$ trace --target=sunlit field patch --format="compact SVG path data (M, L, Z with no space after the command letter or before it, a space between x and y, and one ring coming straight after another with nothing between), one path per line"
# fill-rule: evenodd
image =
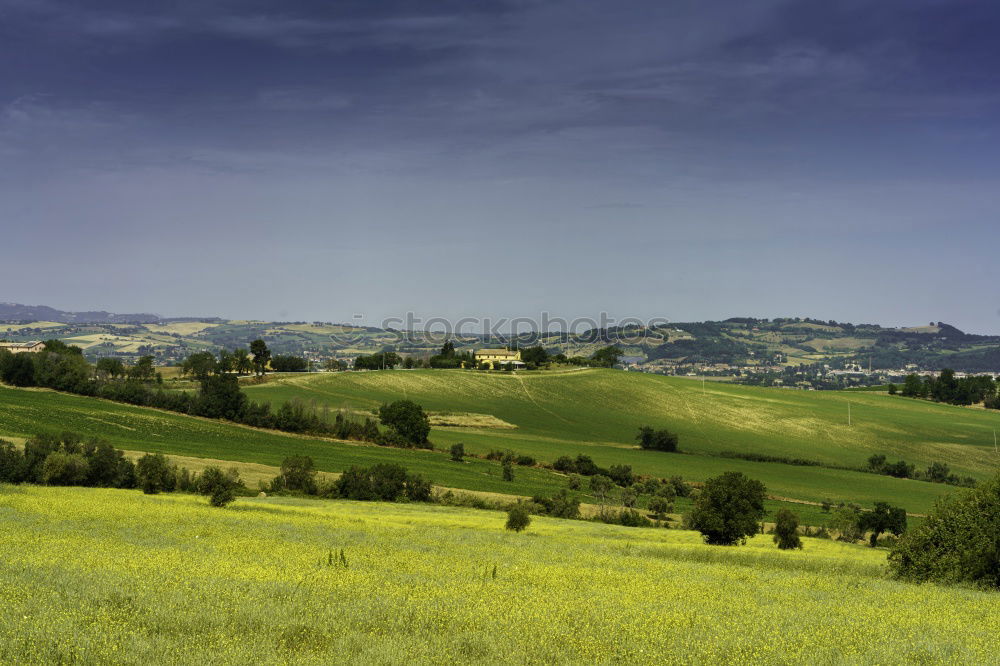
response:
M764 536L743 547L720 548L702 545L694 532L641 530L536 517L525 534L505 533L503 514L443 507L278 499L240 499L228 510L211 509L202 498L181 495L145 496L136 491L3 487L0 491L0 662L206 663L456 662L495 663L751 663L991 663L1000 651L1000 596L972 590L903 584L885 578L885 551L806 538L804 551L781 552Z

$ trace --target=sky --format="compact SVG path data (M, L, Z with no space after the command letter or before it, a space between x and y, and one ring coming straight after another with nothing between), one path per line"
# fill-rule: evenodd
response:
M138 3L133 0L0 0L0 300L65 309L379 324L390 317L599 317L690 321L741 316L798 316L894 326L946 321L970 332L1000 334L1000 230L1000 4L959 0L800 1L384 0L178 0Z

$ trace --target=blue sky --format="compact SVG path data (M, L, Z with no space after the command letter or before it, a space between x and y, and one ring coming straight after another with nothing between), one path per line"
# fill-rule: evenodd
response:
M871 2L482 2L116 1L0 0L0 300L59 307L274 319L349 321L358 313L370 324L411 311L421 317L611 316L685 321L736 316L804 316L892 325L946 321L973 332L1000 333L998 205L1000 201L1000 6L989 2L902 0Z

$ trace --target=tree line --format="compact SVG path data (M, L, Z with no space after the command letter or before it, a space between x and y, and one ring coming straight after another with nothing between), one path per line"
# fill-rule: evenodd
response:
M118 368L119 359L101 359L95 367L86 361L80 348L50 339L42 352L15 354L0 349L0 379L9 384L21 387L37 386L140 406L153 407L190 415L228 420L250 426L374 443L380 445L407 448L433 448L428 439L429 420L420 406L410 401L399 401L379 409L379 421L369 417L359 421L339 411L332 420L328 413L297 399L289 400L273 410L269 403L250 401L239 385L238 378L207 353L193 354L194 361L187 365L200 386L196 392L166 390L149 357L141 358L135 366ZM255 359L270 359L261 347L254 342L250 350L258 349ZM259 372L265 371L261 361L255 368Z
M889 394L901 393L904 397L928 399L937 402L958 405L969 405L983 403L986 408L1000 409L1000 401L997 384L991 376L979 375L956 378L954 370L946 368L936 377L911 374L906 377L901 392L894 384L889 385Z
M178 491L207 495L212 506L224 506L234 500L237 494L248 494L236 470L224 471L217 467L208 467L199 474L170 464L162 454L145 454L133 463L123 452L96 438L85 439L80 435L69 431L58 435L46 433L38 434L26 440L23 450L4 440L0 440L0 483L29 483L45 485L94 487L127 489L138 488L147 494Z

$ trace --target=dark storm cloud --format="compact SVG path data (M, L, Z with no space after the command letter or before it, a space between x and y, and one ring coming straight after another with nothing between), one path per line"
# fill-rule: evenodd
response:
M279 289L285 310L330 319L362 306L385 314L414 304L461 314L496 284L468 254L515 255L533 278L517 278L493 306L504 315L555 300L573 316L601 307L687 318L749 313L895 320L942 319L902 285L854 297L815 283L813 298L787 292L783 271L807 272L820 265L841 271L857 291L877 274L874 265L988 258L996 206L1000 7L988 2L668 2L275 2L198 1L161 3L0 0L0 214L6 225L64 227L86 247L146 252L156 261L180 251L186 235L247 251L263 238L278 258L302 257L302 245L357 248L346 276L369 256L386 258L386 270L347 290L358 296L323 304ZM221 285L185 300L153 275L137 280L135 294L102 291L83 279L73 306L216 312L223 293L237 293L241 260L206 252L214 260L181 283ZM649 262L648 287L606 291L595 268L610 260ZM999 328L984 292L965 293L941 307L982 327ZM423 279L401 283L398 276L413 253L447 247L454 265L411 266ZM325 280L321 267L296 267L273 284ZM554 257L524 249L521 233L568 252ZM245 313L257 303L237 298L224 314L273 316L277 309ZM547 277L555 296L524 297L538 276ZM733 296L730 284L750 269L759 276ZM31 255L27 235L10 237L19 257ZM47 254L53 266L73 265L77 258ZM66 292L39 285L35 301ZM707 263L717 267L713 275L692 276ZM943 241L935 231L945 225L956 231ZM474 272L452 288L453 274ZM439 303L428 294L455 291Z

